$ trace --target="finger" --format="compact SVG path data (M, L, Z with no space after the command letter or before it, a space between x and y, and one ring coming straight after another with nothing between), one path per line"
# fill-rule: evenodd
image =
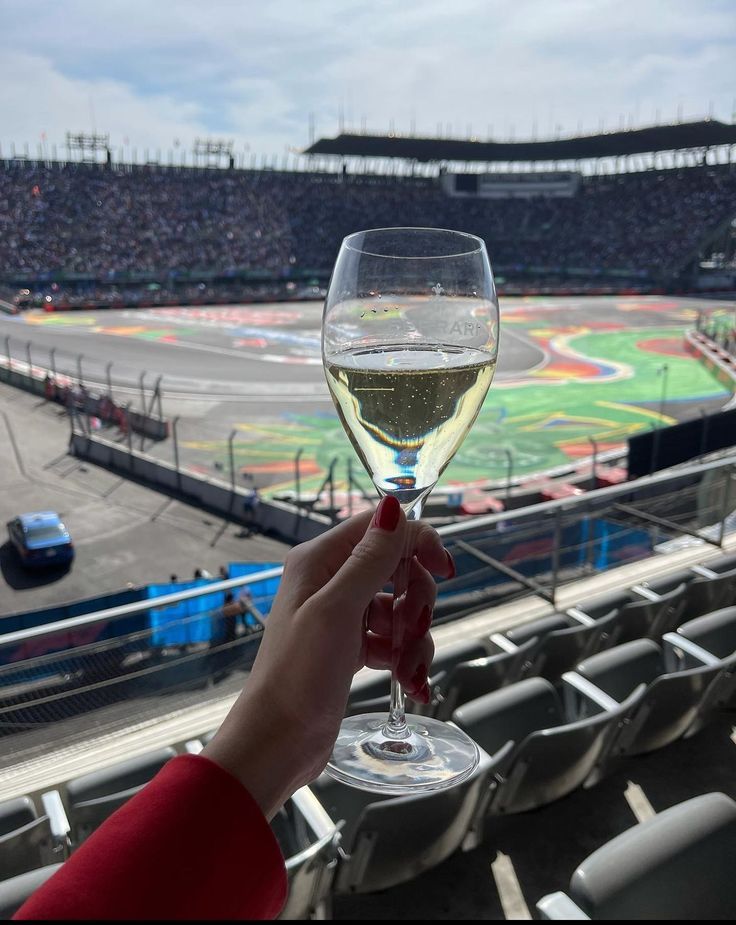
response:
M406 640L401 653L396 670L397 678L408 695L418 699L428 692L428 673L434 654L434 643L428 634L418 639ZM382 669L392 669L392 641L386 637L368 634L366 638L365 662L368 667Z
M384 497L380 503L373 518L368 525L362 537L354 546L337 572L318 594L321 604L331 613L354 613L361 617L375 596L388 582L398 566L404 552L406 520L397 500L392 497Z
M394 619L401 619L403 623L402 631L412 637L420 637L430 630L432 612L437 594L436 583L430 574L416 559L412 559L409 572L409 582L406 594L395 610L393 594L380 593L375 597L368 614L367 629L374 634L391 637L393 632Z
M422 521L409 523L409 528L412 532L411 537L411 547L418 560L430 573L446 578L455 577L455 566L453 558L443 545L440 537L436 530L428 524Z

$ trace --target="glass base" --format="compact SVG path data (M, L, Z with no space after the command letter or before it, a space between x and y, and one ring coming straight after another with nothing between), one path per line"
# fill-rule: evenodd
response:
M330 759L325 770L331 776L342 783L364 790L387 795L404 795L442 790L456 785L469 777L478 765L480 756L476 743L457 727L438 720L407 714L408 735L404 738L389 737L385 733L387 713L374 713L349 717L344 719Z

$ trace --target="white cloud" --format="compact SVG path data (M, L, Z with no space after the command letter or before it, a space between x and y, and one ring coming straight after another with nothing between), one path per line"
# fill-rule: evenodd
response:
M434 133L439 122L464 135L468 124L482 137L491 124L495 136L529 136L535 123L540 137L556 130L596 129L602 118L608 128L618 125L620 116L645 124L656 112L672 120L681 103L686 116L704 115L712 101L716 116L730 119L736 66L736 8L730 0L522 0L403 0L275 0L269 4L248 0L64 0L2 0L0 43L0 142L36 143L44 130L50 142L63 143L65 130L91 129L91 104L99 131L109 131L116 144L126 136L139 148L169 148L176 137L187 145L196 135L209 134L234 139L237 149L280 154L286 146L306 144L308 112L316 113L318 134L334 134L340 107L355 129L364 117L371 128L385 132L393 119L397 130Z

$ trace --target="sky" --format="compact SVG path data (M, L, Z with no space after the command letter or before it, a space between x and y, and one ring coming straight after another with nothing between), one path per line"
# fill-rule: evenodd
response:
M707 116L736 121L736 0L268 0L0 0L0 146L6 155L10 145L63 145L67 130L109 133L111 146L155 150L190 149L195 138L232 140L236 154L277 156L309 145L311 113L316 137L335 136L341 121L346 130L503 139L546 138Z

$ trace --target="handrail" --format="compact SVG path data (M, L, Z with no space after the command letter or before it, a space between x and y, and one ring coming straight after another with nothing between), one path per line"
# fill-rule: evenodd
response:
M186 600L250 584L258 581L281 576L284 566L279 566L233 579L228 579L195 588L117 606L52 623L0 635L0 647L17 643L34 637L62 632L88 625L138 613L145 610L158 609Z
M438 527L440 537L452 538L506 521L533 518L563 510L569 513L593 503L604 501L639 490L711 471L736 465L736 453L724 458L683 468L661 472L632 481L587 492L582 495L543 502L515 510L486 515ZM216 581L201 587L122 605L52 623L0 635L0 648L37 637L63 632L152 609L156 609L208 594L223 592L259 581L282 576L283 566L273 568L232 579Z

